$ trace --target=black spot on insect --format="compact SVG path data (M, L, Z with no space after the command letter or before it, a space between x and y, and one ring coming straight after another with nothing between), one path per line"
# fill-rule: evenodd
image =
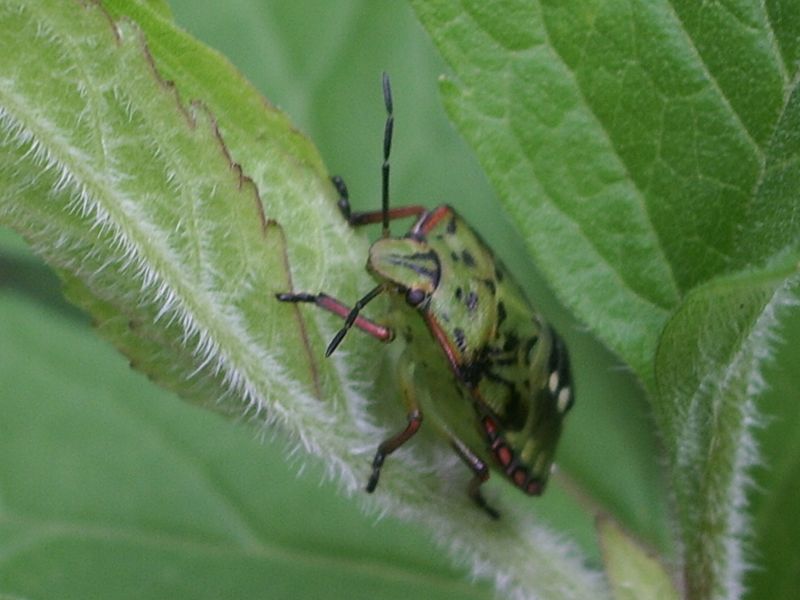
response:
M513 382L487 369L483 372L487 379L502 385L507 389L507 399L498 415L504 428L509 431L520 431L525 425L529 410L529 403L524 402L517 385Z
M558 344L554 343L551 350L548 362L548 370L550 373L555 372L559 370L559 359Z
M500 300L497 304L497 322L498 328L503 322L507 318L507 314L504 303Z
M490 355L492 349L488 346L482 346L470 362L459 365L459 380L468 387L472 388L477 386L483 378L487 375L492 364L492 359Z
M434 239L438 241L440 241L444 239L444 236L441 234L437 234Z
M478 295L474 291L470 291L467 295L465 300L465 304L469 312L474 312L478 305Z
M431 250L427 252L419 252L408 255L399 254L390 256L388 259L391 264L407 268L415 272L416 274L431 280L434 287L438 287L441 269L438 256L435 251ZM430 266L421 264L420 261L429 263Z
M483 376L485 369L482 363L477 361L470 363L464 364L459 367L459 378L463 384L470 388L476 387L479 383Z
M487 287L492 295L496 295L496 286L495 282L491 279L486 279L482 281Z
M495 346L489 346L488 349L487 355L494 358L501 355L505 353L504 352L503 349Z
M515 335L513 333L509 333L507 336L505 341L503 345L503 350L507 352L514 352L518 348L519 344L519 338Z
M518 364L519 359L516 353L507 351L504 347L490 346L488 348L487 356L489 360L487 364L493 367L497 366L501 367L514 365Z
M463 291L461 287L457 287L455 291L455 298L458 302L459 301L461 300L463 295Z
M408 254L408 258L415 260L420 259L431 260L438 264L438 258L437 254L434 250L430 250L426 252L416 252L409 255Z
M461 256L466 266L471 268L476 266L475 260L471 253L467 250L462 250Z
M415 272L416 274L431 280L437 285L439 276L438 272L427 268L412 262L393 259L389 259L389 262L394 265L405 267Z
M466 351L466 342L464 330L460 328L454 328L453 333L457 346L462 353Z
M496 265L495 270L495 278L498 282L502 282L504 278L504 274Z
M454 217L451 217L451 218L448 222L446 229L447 233L450 234L454 234L456 231L457 227L456 222Z
M456 252L452 250L451 254L451 258L453 261L454 262L460 262L460 258Z

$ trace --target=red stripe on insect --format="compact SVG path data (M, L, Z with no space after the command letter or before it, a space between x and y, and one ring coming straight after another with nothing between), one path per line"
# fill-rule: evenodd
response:
M490 441L493 441L497 436L498 430L497 423L492 418L487 416L488 417L484 417L482 422L485 431Z
M497 447L495 451L495 455L498 461L503 467L507 467L511 462L513 455L511 451L507 445L503 444Z
M524 490L528 495L532 495L536 496L540 495L543 491L543 487L541 483L538 479L531 479L527 484Z
M444 352L455 374L460 375L460 368L461 358L460 354L456 348L452 346L444 331L429 313L424 313L424 318L427 325L432 334Z
M518 487L522 488L525 484L528 477L525 468L518 468L513 472L512 477L514 482Z
M452 209L447 205L441 205L435 209L419 222L415 228L419 233L427 234L438 225L440 221L448 216L452 215Z

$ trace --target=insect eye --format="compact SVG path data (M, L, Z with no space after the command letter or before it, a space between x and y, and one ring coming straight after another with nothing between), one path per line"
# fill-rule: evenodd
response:
M406 301L412 306L417 306L425 299L426 295L424 291L420 289L411 288L406 291Z

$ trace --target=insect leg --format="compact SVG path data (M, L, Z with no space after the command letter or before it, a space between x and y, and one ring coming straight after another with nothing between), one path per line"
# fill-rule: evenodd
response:
M393 106L390 82L388 74L384 72L382 76L382 84L384 99L387 115L385 124L383 150L382 177L382 237L389 237L389 184L390 166L389 159L390 155L393 129Z
M391 220L421 215L426 209L420 205L412 205L389 209L389 192L390 158L394 119L393 114L393 105L390 82L387 74L383 72L382 81L382 86L387 116L385 123L383 145L382 180L382 208L378 211L352 212L349 199L349 192L343 179L339 176L333 176L331 180L339 195L338 206L343 216L351 226L357 226L382 222L383 228L382 237L389 237L389 224Z
M354 227L382 222L384 213L382 210L374 211L352 212L350 206L348 190L344 181L340 176L333 176L331 179L339 194L338 206L342 215L349 224ZM426 211L425 207L420 205L410 205L394 208L388 210L388 219L392 220L410 217L417 217Z
M323 293L318 294L298 293L280 293L275 295L279 301L297 303L313 303L326 310L343 318L347 319L354 310L336 299ZM354 326L381 341L387 342L392 340L394 336L392 329L361 316L356 313L356 317L351 321L351 326Z
M376 488L380 475L380 471L386 457L408 441L419 429L422 423L423 415L414 390L413 372L404 370L401 379L405 401L408 409L407 416L408 423L404 429L381 443L377 450L372 463L372 472L366 487L367 493L372 493Z
M354 225L353 221L351 220L352 216L348 189L342 177L337 175L331 177L331 181L336 189L339 197L337 204L342 215L349 224Z
M402 431L382 442L379 446L374 457L372 465L372 472L366 487L366 492L371 493L375 491L380 475L380 471L386 457L408 441L420 428L422 421L422 413L418 407L407 414L408 424Z
M500 515L498 511L489 505L481 493L480 486L489 479L489 469L485 462L481 459L458 438L450 437L451 446L458 455L474 474L468 486L467 491L470 498L493 519L499 519Z
M344 325L336 334L327 347L325 355L327 357L331 355L341 342L346 334L358 319L360 310L367 304L385 290L384 284L380 284L374 288L363 297L355 303L353 307L346 316Z
M350 225L357 226L382 222L384 215L382 211L353 212L348 220ZM414 216L418 216L426 211L425 207L418 205L408 205L391 209L386 213L388 220L392 220Z

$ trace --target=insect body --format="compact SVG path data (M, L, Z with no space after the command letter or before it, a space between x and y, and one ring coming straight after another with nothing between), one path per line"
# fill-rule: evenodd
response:
M487 480L492 466L528 495L541 495L548 477L564 416L573 402L568 356L561 340L534 310L512 277L474 230L447 204L428 211L419 205L390 209L388 201L389 156L393 123L391 94L387 75L383 83L387 114L384 142L382 211L351 214L346 186L340 178L332 179L340 194L339 208L352 226L383 222L383 236L371 246L366 267L380 284L350 308L325 294L279 294L277 299L289 302L312 302L346 320L328 347L327 356L335 350L352 325L384 341L392 341L396 330L407 340L407 366L401 380L408 409L408 425L402 430L379 445L366 491L374 491L385 458L416 434L426 413L474 474L468 489L469 496L493 517L499 516L480 494L480 485ZM387 324L380 324L359 315L362 308L381 293L392 294L394 307ZM389 220L412 216L417 218L407 235L397 239L389 236ZM408 311L416 311L421 319L407 319ZM432 391L424 396L416 392L421 386Z

